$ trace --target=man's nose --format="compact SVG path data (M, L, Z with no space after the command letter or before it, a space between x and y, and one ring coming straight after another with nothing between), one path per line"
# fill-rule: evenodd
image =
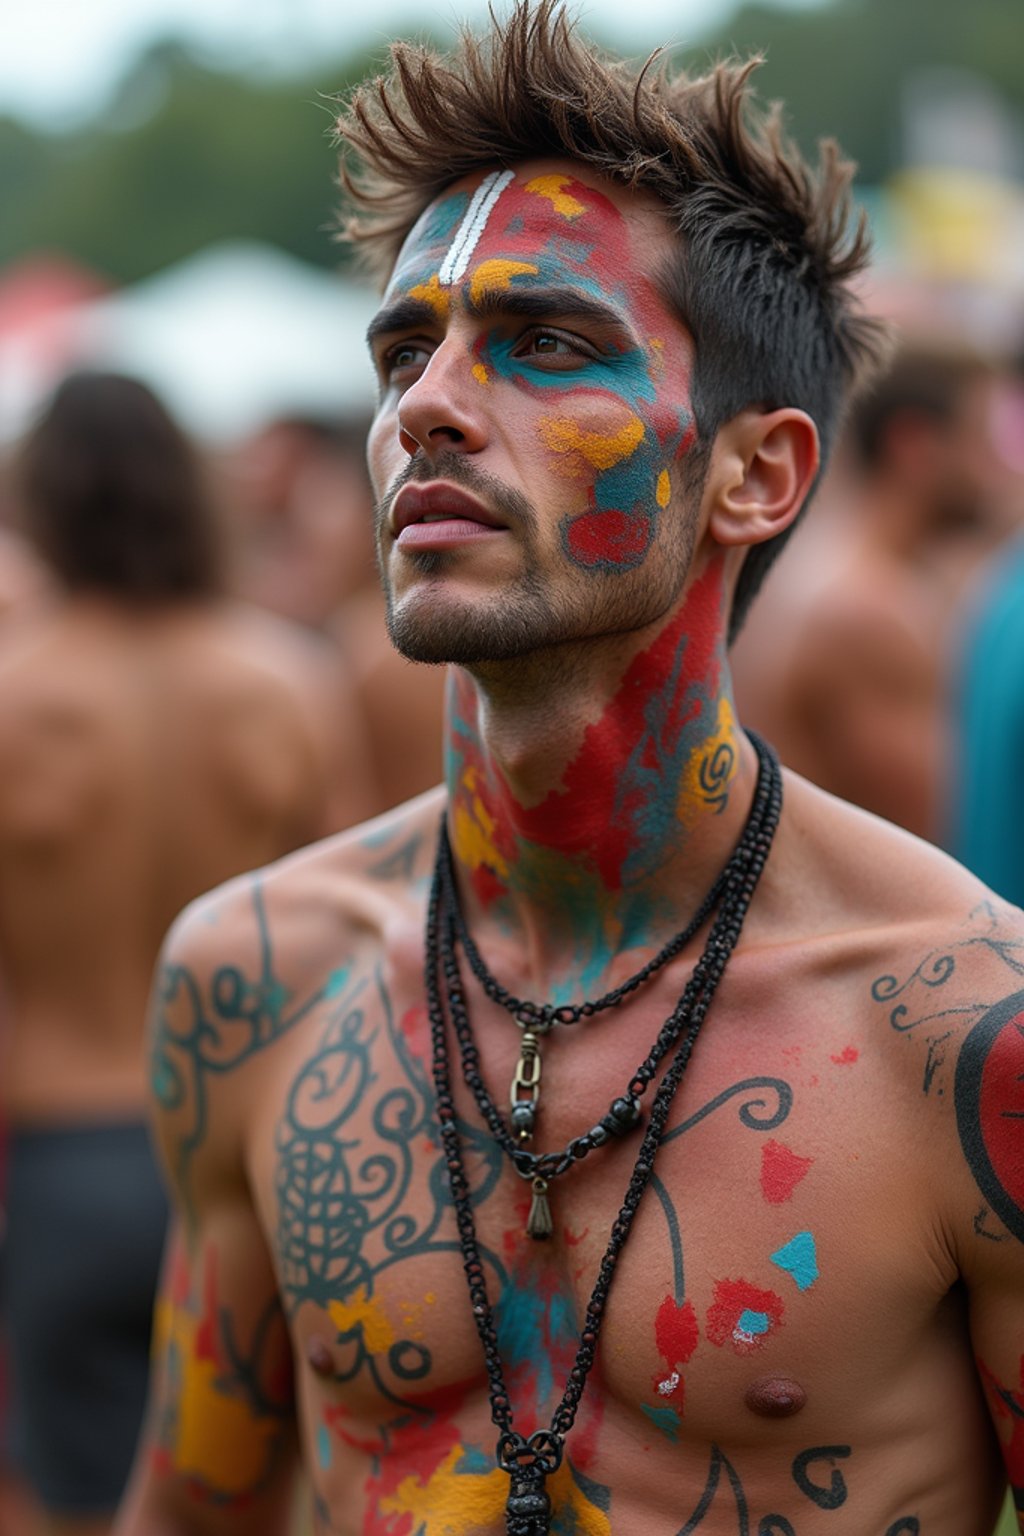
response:
M399 440L404 450L411 456L420 451L430 456L453 448L466 453L478 452L487 442L488 383L482 381L474 371L474 358L463 342L448 337L434 352L419 378L404 392L398 410Z

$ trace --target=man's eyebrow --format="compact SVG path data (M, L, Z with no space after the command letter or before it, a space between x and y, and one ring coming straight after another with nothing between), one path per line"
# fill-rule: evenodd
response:
M520 288L488 287L476 300L467 294L465 302L467 311L476 318L488 319L507 316L543 319L558 318L588 320L620 330L630 330L629 324L622 310L613 305L594 298L582 290L568 285L559 286Z
M621 309L592 297L581 289L565 285L540 288L489 287L475 299L468 294L464 296L465 310L476 319L492 319L504 316L552 320L559 318L590 321L620 331L631 332L631 326ZM367 343L371 346L380 335L437 323L437 312L431 304L420 299L405 297L382 309L371 321L367 330Z
M380 335L434 323L437 319L437 313L428 302L407 296L380 310L369 323L366 334L366 340L369 347Z

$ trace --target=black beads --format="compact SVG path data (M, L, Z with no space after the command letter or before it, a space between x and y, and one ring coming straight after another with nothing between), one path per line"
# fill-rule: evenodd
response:
M622 1096L615 1099L610 1106L608 1114L604 1116L601 1123L608 1133L618 1136L624 1135L636 1128L641 1123L642 1115L640 1103L635 1096Z
M510 1117L512 1132L518 1139L525 1140L532 1136L535 1126L535 1107L533 1102L524 1100L517 1103L511 1108Z

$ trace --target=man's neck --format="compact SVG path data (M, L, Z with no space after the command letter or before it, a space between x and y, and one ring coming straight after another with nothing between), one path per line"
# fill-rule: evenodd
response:
M605 646L592 641L571 668L546 667L546 680L515 692L456 671L449 699L447 766L451 839L469 917L506 931L523 945L530 978L560 1001L595 994L633 970L637 951L657 946L685 924L726 860L743 827L756 779L756 762L735 721L725 649L721 564L715 563L691 586L680 607L636 640L623 662L622 636ZM601 652L611 649L619 661L613 669Z

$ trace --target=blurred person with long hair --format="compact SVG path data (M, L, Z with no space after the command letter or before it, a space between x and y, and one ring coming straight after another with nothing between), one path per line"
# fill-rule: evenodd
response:
M82 374L65 379L21 450L15 479L23 527L57 581L58 597L0 648L0 968L10 999L10 1032L2 1074L2 1108L10 1130L4 1270L12 1357L16 1449L53 1533L105 1533L129 1468L145 1395L151 1312L168 1211L146 1126L143 1024L152 972L162 935L180 908L202 891L329 831L345 783L304 641L287 626L224 598L215 522L197 457L158 399L141 383L113 374ZM244 1032L252 1004L242 989L235 998L238 1029ZM353 771L349 820L364 809L358 772Z

